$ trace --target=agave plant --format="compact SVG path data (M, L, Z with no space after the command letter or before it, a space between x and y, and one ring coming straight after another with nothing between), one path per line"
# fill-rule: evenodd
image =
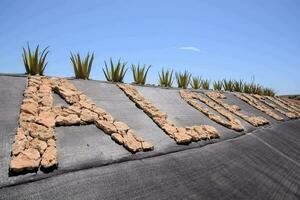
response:
M108 65L105 60L105 70L104 68L102 69L104 73L107 80L107 81L118 82L123 82L123 80L128 68L125 68L127 63L125 62L121 62L120 58L117 63L118 64L114 64L112 60L112 58L110 58L110 69L109 69Z
M214 80L213 85L214 90L221 91L222 89L222 81L215 81Z
M193 77L190 84L193 89L200 89L201 87L201 77L197 76L198 77Z
M89 53L88 53L86 57L82 59L81 58L80 54L78 52L76 55L71 53L70 59L73 66L75 77L75 78L80 79L89 79L91 69L94 58L94 54L93 52L91 56Z
M139 63L137 66L136 66L132 64L131 67L134 79L134 83L136 84L140 84L144 85L146 81L146 76L147 78L148 71L151 67L151 65L148 66L148 67L145 65L142 66L144 67L140 67Z
M175 74L178 88L181 88L186 89L188 86L191 80L191 74L189 72L185 71L184 73L177 73Z
M164 71L164 70L163 68L160 74L159 72L159 85L162 86L167 87L171 87L173 83L173 71L168 71L170 70Z
M45 68L47 65L46 58L49 52L47 47L40 52L39 50L39 46L38 44L33 54L29 46L29 44L27 44L27 51L24 47L23 50L22 57L26 72L26 74L33 75L43 75L44 73Z
M235 80L234 82L233 80L233 91L238 92L243 92L244 90L244 81L242 80L238 80L240 81Z
M275 96L275 91L271 88L263 88L263 95L268 96Z
M247 94L251 93L251 85L247 83L244 83L243 90L244 93L249 93Z
M208 90L209 90L210 86L210 80L206 79L205 80L201 80L201 85L203 89Z
M256 84L252 82L250 86L250 89L251 93L256 94L262 95L263 93L263 89L261 85L257 84Z
M223 87L225 91L230 91L230 92L234 91L234 83L231 79L229 80L223 79Z

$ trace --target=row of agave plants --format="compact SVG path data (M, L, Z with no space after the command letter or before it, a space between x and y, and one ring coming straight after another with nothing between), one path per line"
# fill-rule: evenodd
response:
M270 88L266 88L252 81L252 83L247 83L242 80L225 80L227 79L212 82L207 79L202 79L200 76L194 77L188 71L182 72L177 72L174 74L172 70L164 70L163 68L159 74L159 85L165 87L172 87L175 78L176 79L177 87L187 89L189 86L194 89L211 89L211 85L214 90L221 91L221 90L233 92L241 92L258 94L263 95L274 96L275 94L274 90ZM24 47L22 56L24 64L26 70L26 74L35 75L43 75L45 68L47 65L46 58L49 52L48 47L40 51L39 46L35 47L35 51L31 51L29 44L26 50ZM70 60L74 70L75 78L82 79L89 79L90 74L94 58L94 53L90 54L88 53L86 57L81 57L79 53L75 54L71 53ZM115 62L110 58L109 62L104 61L105 67L102 69L107 81L118 82L122 82L128 69L126 66L128 64L119 60ZM132 83L144 85L151 65L136 65L132 64L131 66L134 82Z

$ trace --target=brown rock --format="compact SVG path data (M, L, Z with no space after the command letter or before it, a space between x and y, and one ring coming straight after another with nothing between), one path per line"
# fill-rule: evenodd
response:
M205 130L210 136L210 137L214 138L218 138L219 137L219 133L218 132L213 126L207 125L202 125L203 130Z
M28 113L22 112L21 112L19 116L19 121L22 122L22 121L25 122L35 122L37 117L34 115Z
M38 150L40 153L42 155L47 147L47 143L44 141L37 139L39 138L34 138L29 144L29 146L33 148Z
M24 112L29 114L36 115L38 111L38 106L36 104L32 103L24 103L26 104L22 104L21 107L21 112Z
M187 134L192 137L192 141L197 141L201 139L201 138L198 133L198 132L193 129L189 129L186 131L186 135Z
M81 106L82 107L88 109L92 110L90 109L92 109L92 105L89 101L85 100L86 101L79 101L79 103Z
M60 116L62 115L57 116L55 120L56 120L56 124L59 125L73 125L80 124L80 118L75 114L71 114L67 116Z
M56 147L56 143L54 139L48 139L47 142L47 146L51 146Z
M20 153L15 157L13 157L10 163L10 171L14 172L18 172L37 169L39 166L41 158L40 159L40 154L38 151L38 150L31 148L25 150Z
M48 169L46 168L50 168L58 165L57 154L57 152L56 147L52 146L48 146L42 157L41 164L42 167Z
M179 131L174 134L175 140L178 144L183 144L190 143L192 139L192 137L186 134L186 129L181 127L176 129L178 130L176 131Z
M55 125L55 114L52 112L41 112L38 117L37 123L38 121L38 123L43 125L49 128L53 128Z
M21 128L19 128L18 127L17 132L15 136L15 141L19 141L25 139L26 139L25 131Z
M117 131L117 130L113 123L103 120L96 120L95 123L96 126L101 129L106 133L109 134L116 133Z
M83 121L87 123L91 123L98 119L98 114L94 112L91 111L91 110L83 108L81 112L80 120L81 119Z
M119 132L127 132L125 131L129 130L129 128L125 123L117 121L115 121L114 124L116 128L118 131Z
M124 147L130 151L130 152L134 153L138 151L142 150L142 146L141 142L138 142L130 132L124 135L123 136L124 139L123 142Z
M31 137L41 139L39 140L47 141L49 139L54 138L54 130L52 129L48 129L44 131L43 130L31 131L29 132Z
M101 108L96 106L97 105L93 105L92 108L93 112L97 113L99 115L103 115L107 112Z
M143 142L142 143L142 147L143 151L149 151L154 149L154 146L150 143L145 141Z
M25 138L26 139L19 140L15 140L12 146L12 155L16 156L17 155L21 152L27 148L28 148L29 145L29 141Z
M199 137L201 140L205 140L209 138L209 136L206 130L203 130L205 129L201 126L193 126L193 130L197 132L199 136Z
M102 115L103 119L111 123L113 123L114 119L111 115L107 114L103 114L105 115Z
M166 124L161 128L172 138L176 137L175 136L175 133L177 133L177 131L176 127L172 126L168 124Z
M111 133L111 138L119 144L123 144L124 140L123 136L121 134L117 133L113 133L112 135Z

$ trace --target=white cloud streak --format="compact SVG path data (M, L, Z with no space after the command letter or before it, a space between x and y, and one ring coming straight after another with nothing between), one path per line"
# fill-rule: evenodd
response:
M183 46L176 48L180 50L185 50L197 52L200 52L200 49L192 46Z

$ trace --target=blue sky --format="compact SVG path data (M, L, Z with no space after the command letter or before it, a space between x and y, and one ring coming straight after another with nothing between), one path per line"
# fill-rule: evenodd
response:
M300 93L300 0L228 0L224 1L176 0L108 0L63 1L53 0L30 0L22 1L0 0L0 72L9 73L19 73L24 72L21 56L21 49L28 41L31 46L39 44L43 47L50 46L50 53L48 57L48 67L45 73L49 75L68 77L73 75L73 70L69 61L70 51L78 52L84 55L89 51L94 52L96 56L90 78L104 80L102 69L105 60L121 58L129 63L143 63L152 65L148 79L149 83L158 83L158 72L162 67L182 71L187 70L196 75L213 80L225 78L243 79L249 82L254 75L257 82L265 86L274 88L279 94L289 94ZM130 70L126 77L125 82L132 82L132 75Z

